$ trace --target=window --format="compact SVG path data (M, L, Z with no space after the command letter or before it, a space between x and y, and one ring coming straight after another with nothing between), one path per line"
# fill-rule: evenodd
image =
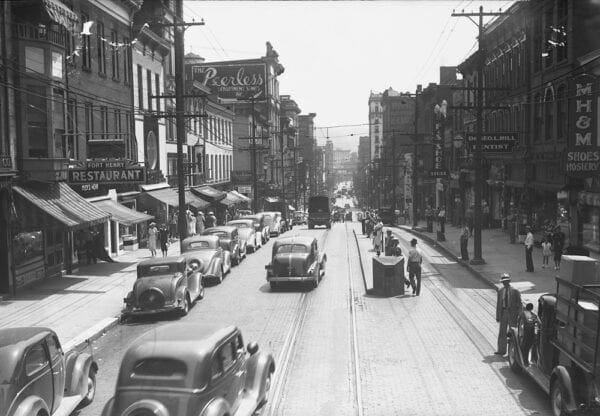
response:
M28 157L48 157L48 144L46 96L46 91L45 87L33 86L28 86L26 118L27 116L27 131L29 146Z
M179 360L163 358L153 358L140 361L135 365L131 374L131 377L143 377L147 376L165 378L184 378L187 372L187 368L184 362Z
M46 337L50 357L51 359L52 360L62 355L62 351L58 339L54 336L49 336L47 339Z
M554 136L554 98L551 89L548 89L544 99L545 115L545 141L553 140Z
M88 141L93 139L94 124L93 121L93 107L92 103L85 103L85 126L86 138Z
M103 139L101 140L107 139L108 127L108 108L105 106L101 106L100 109L100 134L101 132L99 139Z
M160 95L161 94L160 83L160 75L157 73L156 72L154 77L155 83L155 93L156 95ZM156 109L159 113L161 110L161 100L162 99L158 98L156 100Z
M113 79L118 80L120 76L119 71L120 73L119 62L119 55L120 53L118 47L118 36L116 31L111 31L111 74Z
M49 363L46 352L42 344L35 344L27 353L25 360L25 370L28 377L33 375L42 370L49 365Z
M83 69L91 69L91 35L82 34L81 44L82 64ZM89 21L89 17L85 14L82 14L81 21L82 19L82 33L83 31L83 24Z
M63 136L63 153L62 157L70 159L77 159L77 136L76 132L77 126L77 105L75 99L69 99L67 102L67 134Z
M170 152L167 156L167 174L168 176L172 176L177 175L177 155Z
M213 358L211 366L211 380L215 380L219 378L222 374L223 372L223 365L221 357L219 352L217 352Z
M172 109L169 109L165 112L167 112L168 117L166 117L166 140L169 141L175 141L174 128L174 118L169 116L174 114Z
M27 72L31 72L45 74L45 68L44 49L35 47L25 46L25 63Z
M123 79L125 84L129 84L130 82L131 60L131 49L130 44L129 46L130 41L128 37L124 37L123 39L123 43L125 46L124 53L123 58L124 56Z
M146 72L147 93L148 96L147 101L147 109L151 112L153 108L152 104L152 100L151 96L153 95L152 89L153 91L152 84L152 73L149 69Z
M117 140L123 140L124 136L122 130L121 110L115 109L114 112L114 139Z
M566 90L567 92L566 86L562 85L558 88L556 104L557 102L557 135L556 133L557 140L562 141L566 140L567 133L566 129L568 121L567 110L567 97Z
M52 52L51 75L52 77L62 79L63 77L63 54L59 52L53 52L55 51Z
M98 65L98 70L99 74L104 75L106 74L106 49L104 35L104 27L102 23L98 21L96 32L97 49Z
M137 86L138 100L138 104L139 110L143 110L144 108L144 101L143 80L143 71L142 66L138 64L137 67Z
M569 0L558 0L557 11L557 28L555 39L557 43L557 62L567 59L568 53L568 36L567 32L568 28L568 16L569 12L568 7Z
M235 363L236 354L235 341L229 342L221 347L220 350L223 368L224 371L228 371Z
M534 67L534 72L540 71L541 67L541 63L543 58L541 53L545 52L545 47L542 51L542 27L541 16L537 15L534 17L533 30L533 47L534 61L533 59Z
M544 60L545 67L549 67L553 65L554 61L555 44L554 27L554 11L553 2L546 2L546 6L544 16L544 24L545 32L543 52L545 57Z

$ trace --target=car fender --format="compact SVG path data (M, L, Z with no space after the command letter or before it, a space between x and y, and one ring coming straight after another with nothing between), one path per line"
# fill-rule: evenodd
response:
M231 253L228 251L224 251L223 259L224 257L224 263L223 268L225 273L227 273L231 268Z
M226 414L230 414L231 410L230 406L225 399L221 397L217 397L212 400L204 407L200 413L200 416L222 416Z
M573 389L573 386L570 374L564 366L559 365L554 368L551 375L551 385L555 382L561 382L565 389L568 397L563 397L563 398L567 411L572 412L576 410L577 406Z
M69 396L74 395L85 395L87 391L87 378L91 367L96 371L98 370L97 364L93 360L92 356L87 353L82 353L76 358L71 371L67 375L67 383L64 385L69 387L65 389L65 395Z
M265 381L268 375L275 371L275 364L272 355L268 353L257 352L248 358L246 364L247 375L245 385L246 390L252 392L258 398L258 402L262 401L266 393L265 390Z
M102 416L111 416L112 414L113 409L114 405L114 397L111 397L108 401L103 408L101 415Z
M38 396L29 396L19 404L19 406L15 409L14 413L10 413L11 416L28 416L35 415L42 410L50 414L50 410L44 400Z

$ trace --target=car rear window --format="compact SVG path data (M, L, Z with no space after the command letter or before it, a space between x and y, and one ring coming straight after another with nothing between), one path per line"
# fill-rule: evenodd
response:
M212 235L215 235L221 237L226 237L228 236L227 232L223 231L210 231L208 232Z
M162 265L156 265L141 267L138 270L138 277L142 277L155 276L163 275L171 273L177 273L179 270L179 264L164 264Z
M196 241L198 242L193 242L189 243L189 248L210 248L210 246L208 242L204 241Z
M187 370L186 364L179 360L163 358L153 358L151 359L146 359L138 362L133 368L131 375L132 378L139 377L145 377L176 378L181 378L185 377Z
M288 253L304 253L308 251L306 247L306 246L298 244L285 244L287 245L283 245L279 246L277 250L277 254Z

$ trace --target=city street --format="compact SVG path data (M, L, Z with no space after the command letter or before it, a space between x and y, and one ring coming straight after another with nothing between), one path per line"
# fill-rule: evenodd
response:
M434 415L550 415L547 396L532 381L511 373L505 359L493 355L497 330L494 318L495 293L456 264L447 260L430 247L421 246L425 259L422 295L381 298L365 294L365 281L369 286L371 265L370 241L359 234L356 240L353 231L360 231L359 223L333 224L332 230L319 229L308 231L304 225L285 234L316 235L328 258L325 277L317 289L312 290L291 286L272 293L265 279L264 266L269 260L273 240L234 269L221 285L207 288L205 299L198 302L184 318L163 316L119 325L94 343L94 350L100 367L96 400L77 414L97 416L113 392L121 358L131 341L153 326L176 320L234 324L241 328L246 342L257 341L261 349L272 352L276 362L276 371L268 403L263 410L264 415L382 415L386 414L411 415L423 414ZM407 253L410 234L400 234L403 252ZM360 247L366 278L363 283L358 247Z

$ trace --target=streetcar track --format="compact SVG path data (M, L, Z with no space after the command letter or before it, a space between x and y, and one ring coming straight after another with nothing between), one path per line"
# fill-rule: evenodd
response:
M303 292L298 300L296 308L295 316L286 336L281 350L276 360L275 367L275 373L272 385L266 405L261 414L269 416L280 415L279 408L281 404L282 394L284 390L291 361L299 334L304 324L308 308L309 292ZM330 232L328 228L319 239L319 248L324 251L325 244Z

